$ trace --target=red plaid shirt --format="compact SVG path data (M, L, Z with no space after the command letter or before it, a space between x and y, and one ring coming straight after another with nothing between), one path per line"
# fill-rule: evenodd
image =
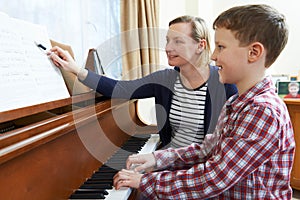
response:
M213 134L208 134L202 144L193 144L185 148L161 150L154 153L157 163L157 169L168 169L168 171L160 171L144 174L140 184L140 190L148 199L204 199L208 198L215 199L292 199L292 190L290 186L290 176L292 167L295 148L295 144L291 122L285 105L275 92L270 78L265 78L263 81L257 84L244 94L240 96L234 96L227 101L221 113L217 127Z

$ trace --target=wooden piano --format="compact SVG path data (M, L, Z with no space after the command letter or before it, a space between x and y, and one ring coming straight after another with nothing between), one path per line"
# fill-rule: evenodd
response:
M3 112L0 113L0 154L0 199L11 200L43 200L68 199L73 192L90 176L113 156L118 149L133 135L154 133L158 132L156 126L147 126L140 120L137 114L136 101L112 100L106 98L92 91L80 94L75 94L70 92L72 95L68 98ZM53 46L58 44L51 40ZM74 84L74 81L70 83L66 82L67 85ZM113 200L116 194L111 195Z
M28 199L33 200L35 199L42 200L68 199L71 193L82 184L86 178L91 176L91 174L107 161L122 144L132 135L137 134L152 133L156 131L156 127L147 127L138 119L136 111L136 101L125 101L117 100L113 101L99 96L93 92L74 96L70 98L34 106L23 108L1 113L0 120L0 124L10 123L14 123L16 128L0 135L0 198L8 200ZM31 123L20 125L20 121L31 121Z

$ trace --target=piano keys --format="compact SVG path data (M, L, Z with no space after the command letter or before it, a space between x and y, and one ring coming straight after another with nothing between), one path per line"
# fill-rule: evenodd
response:
M98 171L94 172L92 176L85 181L70 197L69 199L98 199L115 200L113 199L127 200L131 193L131 188L125 188L118 190L113 189L113 176L120 170L126 167L125 165L127 157L132 154L137 153L149 153L154 151L157 147L159 143L159 134L152 134L150 135L140 135L136 137L131 137L104 165L101 166Z

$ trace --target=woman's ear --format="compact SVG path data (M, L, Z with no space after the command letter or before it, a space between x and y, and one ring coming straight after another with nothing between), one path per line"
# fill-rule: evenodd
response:
M197 53L201 53L206 47L206 40L204 39L200 39L199 43L198 44Z
M264 47L260 42L256 42L249 45L248 61L250 62L254 62L258 60L260 58L261 58L264 53Z

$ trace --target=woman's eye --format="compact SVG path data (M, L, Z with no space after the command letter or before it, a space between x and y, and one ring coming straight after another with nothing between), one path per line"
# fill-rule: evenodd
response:
M219 50L222 50L224 47L225 46L219 45L217 46Z

